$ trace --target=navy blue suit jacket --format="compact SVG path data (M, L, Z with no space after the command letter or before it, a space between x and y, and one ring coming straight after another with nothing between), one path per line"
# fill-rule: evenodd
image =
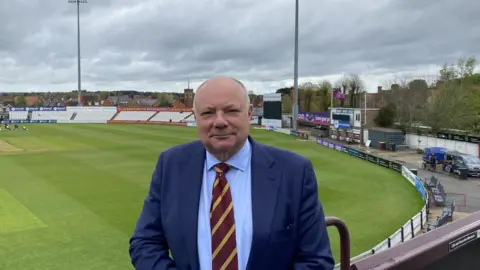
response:
M334 262L331 252L322 205L318 199L318 194L316 178L310 161L294 153L255 142L249 137L252 147L252 199L253 239L247 269L252 270L314 269L319 270L333 269ZM205 149L201 142L196 141L174 147L160 154L152 179L149 192L147 196L133 235L130 240L130 250L131 261L136 270L165 270L169 269L188 270L199 270L199 264L197 248L197 231L198 209L205 156ZM171 249L173 260L168 256Z

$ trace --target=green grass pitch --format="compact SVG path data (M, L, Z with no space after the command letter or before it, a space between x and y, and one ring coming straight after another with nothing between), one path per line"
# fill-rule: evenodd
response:
M152 125L60 124L28 125L29 131L0 132L0 153L0 269L43 270L85 269L92 270L111 270L131 269L128 253L128 242L148 190L151 175L159 153L169 147L197 139L195 128ZM412 185L408 184L401 175L392 171L310 142L301 142L290 136L261 130L252 130L252 137L258 141L295 151L309 158L314 165L319 186L319 195L327 215L339 217L346 222L350 231L352 257L371 248L391 234L422 208L422 202ZM335 228L329 228L333 251L338 263L339 255L339 238Z

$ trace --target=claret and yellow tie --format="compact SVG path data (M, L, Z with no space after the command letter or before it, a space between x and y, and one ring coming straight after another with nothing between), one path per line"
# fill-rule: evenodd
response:
M238 270L238 263L236 243L236 239L233 204L229 185L225 175L230 168L230 165L224 163L215 164L216 175L212 195L212 202L210 212L210 219L212 242L212 270Z

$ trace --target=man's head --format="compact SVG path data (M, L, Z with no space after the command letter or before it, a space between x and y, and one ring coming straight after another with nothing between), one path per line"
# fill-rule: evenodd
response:
M215 156L221 161L225 161L236 153L244 144L248 137L252 112L252 106L249 99L247 91L241 82L232 78L224 77L214 77L201 85L197 90L194 100L194 110L199 136L208 151Z

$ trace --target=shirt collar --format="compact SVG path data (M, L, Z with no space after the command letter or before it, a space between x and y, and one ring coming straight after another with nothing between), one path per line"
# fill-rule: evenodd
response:
M244 145L240 150L239 152L238 152L228 160L227 159L226 163L233 167L242 171L246 170L250 161L251 151L251 146L249 140L246 140L245 144ZM207 151L206 152L206 163L208 170L212 169L214 165L215 165L221 162Z

